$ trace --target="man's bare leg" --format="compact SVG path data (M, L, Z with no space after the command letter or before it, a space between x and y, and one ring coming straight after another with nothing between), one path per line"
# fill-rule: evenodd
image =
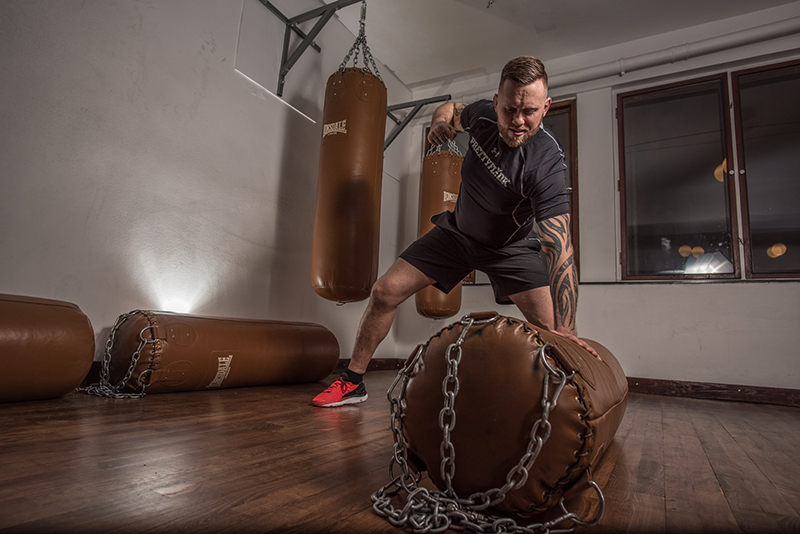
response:
M431 284L433 280L404 260L399 258L382 277L378 279L371 290L369 302L360 322L350 363L347 370L326 389L311 401L314 406L328 408L363 402L369 398L360 375L365 373L369 362L378 346L388 334L395 316L397 306L419 290Z
M371 292L368 305L363 315L358 329L351 360L347 368L357 373L363 374L366 370L369 362L378 346L388 333L395 317L397 307L408 298L435 281L401 258L398 258L386 273L376 281Z
M510 295L508 296L520 310L528 322L550 331L554 330L555 326L554 308L549 285Z

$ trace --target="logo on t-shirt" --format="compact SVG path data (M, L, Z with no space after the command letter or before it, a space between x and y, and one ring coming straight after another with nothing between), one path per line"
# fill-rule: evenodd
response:
M502 171L491 159L484 151L474 137L470 136L470 145L493 177L505 187L510 183L510 179L507 178Z

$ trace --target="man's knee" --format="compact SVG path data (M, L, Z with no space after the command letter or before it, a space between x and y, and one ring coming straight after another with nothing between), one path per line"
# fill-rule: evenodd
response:
M407 298L400 289L398 281L387 273L376 281L371 290L370 298L373 304L382 307L391 308L395 308Z
M395 308L415 293L426 286L432 284L433 280L403 259L398 259L394 265L382 276L376 281L372 288L370 298L373 305L391 308Z

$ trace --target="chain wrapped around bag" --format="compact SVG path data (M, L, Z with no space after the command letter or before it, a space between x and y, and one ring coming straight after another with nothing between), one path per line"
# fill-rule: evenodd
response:
M151 330L157 324L153 315L141 310L134 311L120 315L115 322L106 343L100 371L100 381L85 387L78 388L74 391L103 397L123 399L140 398L145 396L145 389L149 383L145 380L149 373L142 373L138 378L138 382L141 386L140 392L124 393L122 390L131 378L138 363L144 348L148 345L155 345L160 344L160 340L151 333L151 340L144 337L145 331ZM110 377L111 352L114 346L116 334L124 322L140 313L148 319L149 324L138 333L140 341L138 347L131 356L131 362L123 378L115 384L111 384Z
M386 518L394 526L410 526L414 532L431 533L465 529L483 533L518 532L533 534L573 531L577 526L590 526L596 524L604 512L605 504L602 492L594 481L588 481L599 497L600 506L595 518L584 522L565 508L563 496L557 501L562 513L559 517L543 522L521 525L513 518L493 515L486 510L501 503L509 492L524 485L534 464L551 433L550 414L556 406L564 388L575 378L575 371L568 373L548 362L549 351L554 347L549 343L541 344L535 357L546 370L542 386L541 415L533 424L525 453L507 474L505 483L500 487L473 493L466 498L459 497L453 488L456 451L450 437L456 425L455 403L460 387L458 372L462 357L462 346L472 326L496 322L500 317L496 314L487 318L463 317L459 324L464 326L456 341L448 346L445 354L447 369L442 385L444 405L439 414L439 426L442 432L440 474L445 483L445 488L435 492L419 485L422 475L415 475L409 461L408 443L404 431L406 392L412 370L417 366L428 344L420 345L413 356L400 371L387 392L391 415L391 427L394 440L393 454L389 467L391 481L372 495L374 513ZM398 497L402 503L403 493L406 501L400 509L392 505L392 497ZM401 384L399 395L395 395L397 384ZM399 466L399 474L395 476L395 465Z

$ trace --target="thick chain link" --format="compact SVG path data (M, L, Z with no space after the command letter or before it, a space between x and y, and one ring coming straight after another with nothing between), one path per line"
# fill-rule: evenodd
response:
M425 345L420 345L416 353L398 374L387 393L390 406L394 447L389 469L391 481L372 495L373 510L395 526L409 525L417 533L441 533L448 529L473 531L483 533L514 533L537 534L571 532L579 525L589 526L597 523L604 512L604 497L596 483L588 481L600 498L600 511L592 521L581 521L576 514L567 511L561 498L558 504L563 512L561 516L547 522L519 525L514 519L489 515L485 510L500 503L509 491L522 487L528 479L529 473L551 431L549 417L565 387L575 376L574 370L570 375L547 362L547 350L553 346L546 342L539 349L537 355L547 371L543 379L542 416L533 424L526 451L515 467L510 470L502 487L475 493L464 499L457 496L452 487L452 480L455 475L455 451L450 436L456 425L455 399L459 391L458 370L462 355L462 344L470 328L475 324L493 322L500 318L496 315L492 318L480 320L467 316L460 321L464 327L457 341L448 346L446 351L447 373L442 384L444 404L439 416L439 423L443 436L440 453L442 459L440 469L447 488L443 491L431 491L418 485L421 475L415 478L409 466L407 446L403 431L405 395L410 373L423 353ZM406 504L400 509L395 508L390 500L402 491L406 493ZM402 386L399 396L394 396L394 390L402 379ZM553 529L569 521L573 524L569 528ZM394 465L399 465L400 475L394 476ZM550 380L557 386L550 396Z
M443 147L447 143L447 151L448 151L460 157L464 157L463 156L455 140L450 139L446 142L439 145L431 145L431 146L425 156L437 154L441 153Z
M382 80L375 61L368 46L365 29L366 11L366 0L362 0L359 34L351 48L345 57L339 68L340 71L344 71L352 55L354 67L358 68L358 63L359 47L364 57L364 67L361 69L375 75L377 78ZM370 66L374 69L373 73Z
M122 389L131 378L145 345L154 343L158 341L154 335L153 340L149 340L144 337L144 332L153 326L147 326L139 332L140 343L131 358L131 362L123 379L115 384L110 384L110 370L111 352L113 348L117 331L126 320L135 315L146 313L140 310L136 310L119 316L112 328L109 337L106 342L100 373L100 381L83 388L76 388L75 392L83 392L94 395L113 398L139 398L145 396L145 389L147 385L141 375L139 379L142 389L135 393L123 393Z

